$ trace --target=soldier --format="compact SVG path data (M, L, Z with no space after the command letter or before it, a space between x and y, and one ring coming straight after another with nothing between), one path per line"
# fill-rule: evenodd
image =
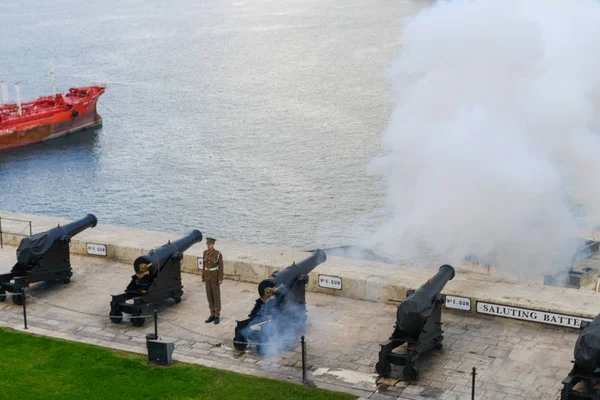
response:
M211 315L205 322L207 323L214 322L214 324L219 324L220 320L221 301L220 296L220 286L223 280L223 259L222 255L218 250L214 249L214 244L217 240L213 238L206 238L207 248L203 254L203 267L202 280L205 284L206 291Z

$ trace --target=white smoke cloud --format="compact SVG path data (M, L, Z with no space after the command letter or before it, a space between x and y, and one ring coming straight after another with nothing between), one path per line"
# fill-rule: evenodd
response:
M305 330L307 315L305 303L300 303L289 297L286 299L274 299L263 305L255 318L250 321L248 327L242 329L243 336L250 340L250 343L260 347L260 352L263 356L268 357L276 356L283 351L292 350L300 343L301 336ZM287 296L293 296L290 292Z
M538 275L568 268L579 246L582 232L600 223L600 181L595 174L600 162L600 143L598 134L600 109L600 2L593 0L558 1L548 0L454 0L433 5L410 19L405 27L401 49L390 71L397 105L382 139L389 153L369 164L371 172L382 175L386 183L390 219L379 227L366 246L395 259L440 254L447 260L459 260L471 255L496 266L502 272Z

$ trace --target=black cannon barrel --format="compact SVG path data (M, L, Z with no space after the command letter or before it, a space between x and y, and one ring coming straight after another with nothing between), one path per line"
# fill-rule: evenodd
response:
M97 225L97 218L93 214L89 214L79 220L74 221L65 225L54 228L47 231L30 236L29 238L32 238L39 236L43 236L54 241L66 235L67 236L72 237L76 235L86 229ZM22 242L27 240L28 238L24 238Z
M282 270L275 273L270 277L263 280L259 285L258 290L260 297L265 296L265 290L268 288L272 288L281 285L288 287L301 275L307 275L320 264L326 261L326 254L322 249L317 249L313 254L304 260L297 264L293 264Z
M88 214L83 218L79 220L72 222L62 226L54 229L58 229L62 228L67 235L72 237L78 234L88 228L97 226L97 218L92 214Z
M574 351L575 365L579 372L589 374L593 374L597 368L600 368L600 315L597 315L589 325L582 330L576 342Z
M448 281L454 278L455 274L454 268L449 265L443 265L435 275L400 304L397 311L397 328L402 335L416 340L420 335L423 325L435 308L435 301L437 297L441 292Z
M154 254L148 253L137 258L134 262L134 268L137 274L140 272L139 267L142 264L150 264L150 273L155 275L166 262L171 258L173 254L178 252L181 253L185 252L188 248L201 241L203 237L201 232L198 230L193 230L191 233L173 242L169 242L154 250Z
M47 252L57 240L64 236L72 237L86 229L97 225L97 219L93 214L89 214L81 219L67 224L63 226L59 226L44 232L41 232L22 239L17 250L17 259L19 264L26 264L35 259L41 256Z

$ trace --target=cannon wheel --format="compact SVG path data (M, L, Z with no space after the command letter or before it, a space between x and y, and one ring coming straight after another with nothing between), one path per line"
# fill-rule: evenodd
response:
M13 293L12 298L13 303L16 305L23 305L24 301L23 297L21 293L17 292L18 293Z
M386 361L382 363L381 361L380 361L376 363L376 372L383 377L389 377L391 372L391 365L390 363Z
M112 323L118 323L122 322L123 316L123 314L121 310L111 310L109 314L109 317Z
M0 288L0 301L5 301L6 297L6 291L4 289Z
M414 381L418 379L419 375L419 373L417 369L413 366L409 364L403 368L403 376L406 381Z
M145 318L142 314L142 310L138 310L135 316L132 316L130 319L132 326L139 327L143 326L145 322Z
M236 333L235 337L234 338L234 343L233 343L236 350L241 351L245 351L248 345L248 341L247 340L243 335Z

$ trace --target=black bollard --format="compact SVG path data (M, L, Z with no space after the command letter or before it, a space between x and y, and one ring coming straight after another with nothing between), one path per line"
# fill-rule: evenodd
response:
M301 335L301 340L302 360L302 380L305 385L306 383L306 352L305 337Z
M472 397L471 395L472 400L476 399L475 398L475 383L476 371L476 367L473 367L472 370Z
M25 288L22 288L21 290L21 294L23 302L23 307L24 325L24 329L28 329L27 322L26 307L26 303Z

